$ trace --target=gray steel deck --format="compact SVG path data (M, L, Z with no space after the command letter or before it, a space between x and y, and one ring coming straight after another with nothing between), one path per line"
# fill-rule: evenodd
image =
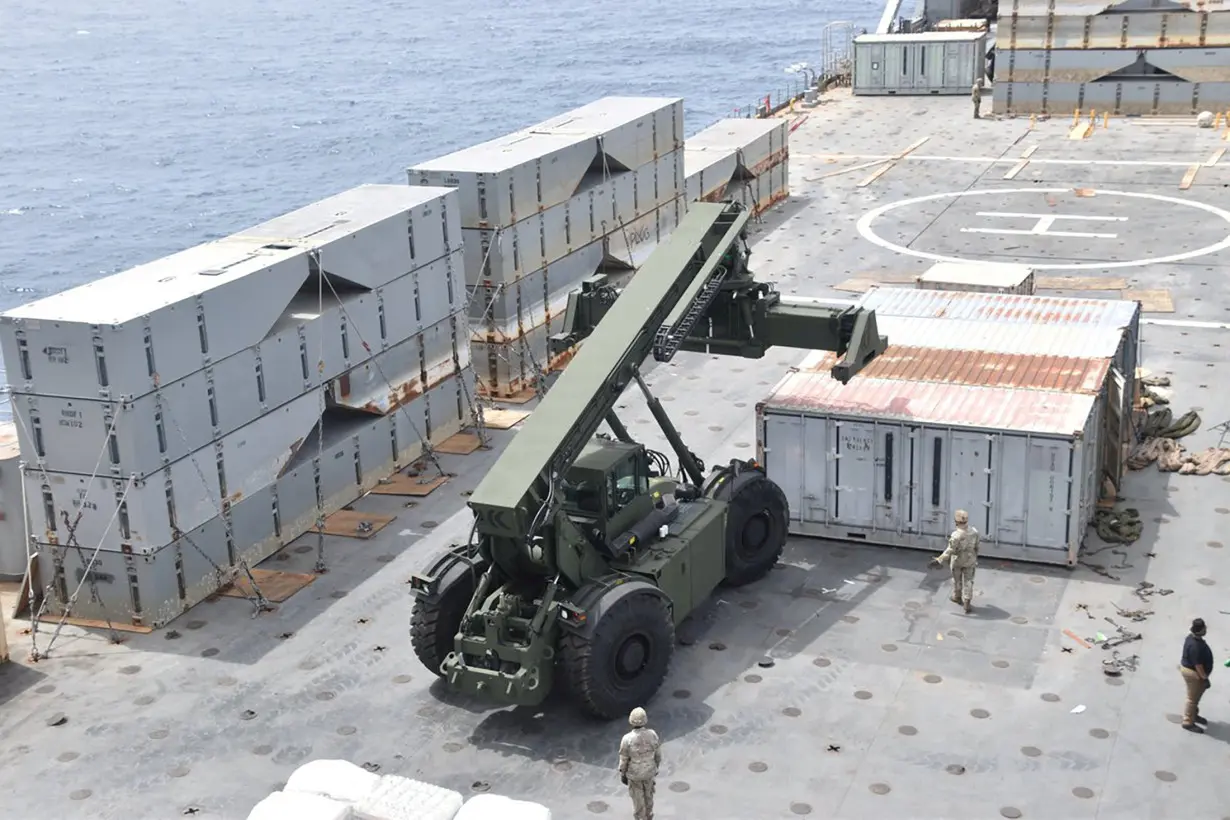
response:
M1184 696L1175 664L1190 617L1204 616L1219 663L1227 656L1230 511L1230 479L1159 474L1151 469L1128 478L1123 492L1147 522L1143 539L1120 554L1107 550L1089 559L1115 576L985 561L979 571L975 612L965 616L947 601L946 573L925 570L926 554L797 539L769 579L719 599L684 632L670 679L648 712L667 743L656 817L737 820L802 816L844 818L1215 818L1230 814L1230 671L1219 670L1203 710L1212 722L1207 736L1187 734L1174 725ZM195 806L200 817L239 818L308 758L342 758L470 792L473 784L550 805L559 818L632 815L613 767L622 726L585 723L566 704L535 713L450 702L415 661L407 640L409 574L469 527L461 503L499 451L440 457L456 479L410 508L391 497L368 497L357 508L398 513L398 520L371 541L328 539L329 572L272 613L252 619L245 600L225 598L200 606L163 631L110 646L104 636L68 628L49 659L26 665L29 638L8 624L15 663L0 669L0 764L6 815L26 817L165 818ZM757 271L797 294L836 296L830 285L867 272L919 273L930 263L860 237L858 221L875 208L936 193L1002 191L893 208L870 224L877 237L918 251L1089 268L1041 271L1043 275L1125 276L1134 288L1171 290L1177 312L1151 315L1144 331L1144 366L1174 378L1176 411L1197 405L1206 424L1187 446L1217 444L1208 426L1230 419L1224 352L1230 344L1230 295L1222 295L1230 252L1199 249L1228 243L1230 161L1199 168L1189 191L1179 187L1186 170L1230 143L1188 125L1115 120L1085 141L1068 141L1069 120L972 122L967 99L838 99L815 111L791 139L793 198L770 218L753 250ZM651 378L693 448L711 461L752 452L754 403L802 353L778 350L760 363L682 355ZM1109 633L1115 606L1156 612L1140 625L1139 669L1110 680L1099 669L1108 652L1082 647L1062 633ZM961 228L1035 229L1036 217L979 217L978 212L1121 217L1128 221L1058 220L1049 230L1117 234L1114 238L968 233ZM859 187L875 167L807 181L905 150L924 136L928 140L876 180ZM311 571L313 542L306 539L268 562L276 569ZM630 397L624 419L661 446L640 400ZM1143 579L1176 592L1141 603L1132 590ZM1188 257L1150 266L1107 267L1177 253ZM1003 179L1035 145L1029 164Z

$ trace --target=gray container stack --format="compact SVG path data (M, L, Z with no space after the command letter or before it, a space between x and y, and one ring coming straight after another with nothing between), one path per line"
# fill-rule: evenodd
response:
M1078 0L1056 3L1043 0L1000 2L995 66L994 113L1071 115L1075 110L1128 115L1187 115L1203 111L1222 112L1230 110L1230 5L1185 0L1161 3L1150 0L1129 0L1116 4Z
M686 197L688 201L714 202L729 199L740 201L754 214L758 214L789 195L788 162L789 125L787 120L778 118L755 119L734 118L721 120L685 141L684 157Z
M39 553L40 584L51 589L48 612L59 615L84 578L88 584L69 614L159 627L219 588L224 571L242 561L253 565L315 526L316 518L348 504L423 450L423 439L438 443L469 422L473 389L464 318L460 210L457 191L368 184L243 232L20 307L0 317L0 342L14 395L32 537Z
M407 174L411 185L456 187L460 197L473 356L481 392L506 399L530 391L539 375L563 366L567 353L552 361L546 339L561 329L569 293L585 279L601 272L634 270L677 224L683 209L683 103L679 98L607 97L521 131L412 167Z

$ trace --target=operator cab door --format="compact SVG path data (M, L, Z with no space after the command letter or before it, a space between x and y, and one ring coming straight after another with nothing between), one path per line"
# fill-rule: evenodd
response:
M835 523L869 528L874 525L876 496L875 489L875 428L873 424L843 421L833 424L833 482L834 494L833 519Z

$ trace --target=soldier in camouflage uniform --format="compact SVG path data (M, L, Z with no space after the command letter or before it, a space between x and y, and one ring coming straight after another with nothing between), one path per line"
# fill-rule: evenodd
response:
M637 707L630 713L629 722L633 729L622 737L619 752L619 771L622 783L628 786L633 805L635 820L653 820L655 781L661 762L661 742L655 730L647 728L647 714L643 708Z
M965 612L969 613L972 609L973 583L977 564L980 536L976 529L968 524L968 512L959 509L954 516L956 528L949 537L947 549L933 561L938 565L950 562L953 580L953 591L951 599L954 603L962 604Z
M979 119L982 97L982 87L981 80L972 86L971 95L971 99L974 111L973 115L975 119Z

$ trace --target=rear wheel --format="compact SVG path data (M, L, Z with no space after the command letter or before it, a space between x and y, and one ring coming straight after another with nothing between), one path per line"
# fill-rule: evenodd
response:
M726 576L724 583L729 586L741 586L763 578L780 559L787 535L788 501L779 486L758 469L753 468L738 472L716 487L712 497L728 503L726 538Z
M434 674L439 675L441 663L454 650L455 640L467 607L476 589L477 573L466 572L458 576L433 599L417 599L414 605L411 622L411 641L415 654L423 665Z
M665 679L673 653L675 637L672 615L663 598L656 594L642 593L627 595L604 612L588 637L574 634L566 635L563 642L563 665L572 695L584 711L596 717L609 720L625 716L636 706L644 706L660 687Z

